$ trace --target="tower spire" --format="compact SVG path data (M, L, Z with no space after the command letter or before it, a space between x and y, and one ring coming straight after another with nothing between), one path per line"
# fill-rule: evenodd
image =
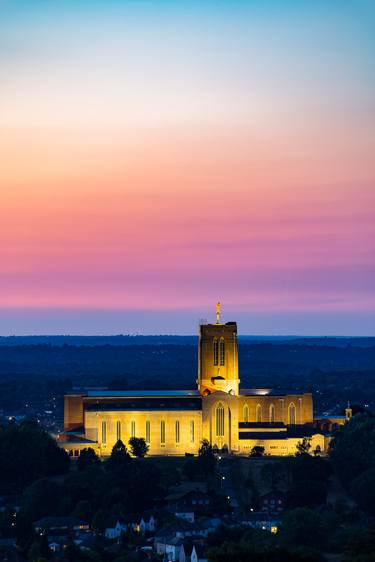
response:
M217 302L216 307L216 324L220 324L220 319L221 307L221 303L219 302Z

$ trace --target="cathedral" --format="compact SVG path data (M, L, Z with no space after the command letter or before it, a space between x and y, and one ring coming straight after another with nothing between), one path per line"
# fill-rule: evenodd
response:
M149 455L174 455L197 454L202 440L206 438L217 452L248 456L255 446L264 447L264 454L277 456L294 454L298 443L305 437L310 437L311 451L322 453L326 452L330 437L329 431L322 431L320 420L314 420L312 393L282 392L267 388L240 389L237 326L236 322L222 323L220 317L220 303L216 309L216 322L201 324L199 328L197 390L135 390L131 391L87 390L66 395L64 401L64 432L58 436L58 444L72 456L77 457L83 448L91 447L102 457L108 456L116 442L120 439L126 444L131 437L143 437L149 447ZM346 417L337 416L329 422L341 426Z

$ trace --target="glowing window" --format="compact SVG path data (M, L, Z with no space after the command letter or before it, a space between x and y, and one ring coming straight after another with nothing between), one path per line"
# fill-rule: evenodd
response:
M214 364L216 367L219 363L219 344L217 338L214 338L213 346L214 356Z
M243 417L245 423L249 422L249 409L247 404L246 404L243 409Z
M223 338L221 338L220 343L219 350L220 364L221 366L225 365L225 342Z
M146 421L146 434L145 439L147 444L148 443L149 445L150 441L150 421Z
M290 403L288 410L288 421L290 425L296 425L296 408L294 404L295 403Z
M222 404L219 404L216 409L216 436L221 437L225 436L224 435L224 408Z
M256 421L257 423L261 423L262 421L262 408L260 404L258 404L256 408Z
M116 423L116 439L117 441L121 439L121 423L122 422L118 421Z
M191 420L190 423L190 442L194 444L195 434L194 420Z
M162 420L160 426L160 440L161 444L165 444L165 422L166 421Z
M269 420L271 423L275 422L275 407L272 403L269 408Z
M177 420L175 423L175 440L177 444L180 443L180 422Z

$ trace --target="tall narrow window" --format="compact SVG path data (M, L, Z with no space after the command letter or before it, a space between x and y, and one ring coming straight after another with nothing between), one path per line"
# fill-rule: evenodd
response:
M223 338L220 339L219 353L220 361L220 365L223 366L225 365L225 342Z
M150 442L150 421L146 421L146 434L145 439L147 444L151 443Z
M165 444L165 422L163 419L160 424L160 441L162 445Z
M214 356L214 364L216 367L219 363L219 343L217 339L218 338L214 338L213 346Z
M225 436L224 435L224 408L222 404L219 404L216 409L216 436L221 437Z
M118 442L121 438L121 423L122 422L118 421L116 423L116 439Z
M131 437L135 437L136 435L136 426L135 421L131 421Z
M246 403L243 409L243 417L245 423L249 422L249 409L247 404Z
M190 442L193 443L194 443L195 437L195 433L194 420L191 420L190 423Z
M257 423L261 423L262 421L262 408L260 404L258 404L256 408L256 421Z
M102 421L102 443L105 444L106 444L107 440L107 423L106 421Z
M269 408L269 421L272 423L276 422L275 421L275 408L274 404L271 404Z
M290 403L288 410L288 414L289 422L290 425L296 425L296 408L294 404L295 403Z
M177 420L175 423L175 438L176 444L179 444L180 442L180 422Z

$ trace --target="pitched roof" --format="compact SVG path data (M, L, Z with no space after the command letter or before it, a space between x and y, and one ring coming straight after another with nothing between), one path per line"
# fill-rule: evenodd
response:
M55 529L62 528L69 528L81 526L83 525L88 526L88 523L74 517L48 516L34 522L34 527L37 528Z

